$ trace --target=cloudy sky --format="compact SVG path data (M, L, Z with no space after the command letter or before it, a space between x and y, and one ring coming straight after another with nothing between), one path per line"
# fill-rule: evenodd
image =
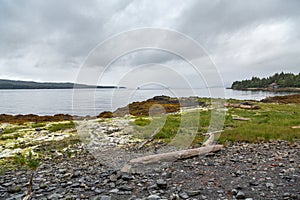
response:
M233 0L229 1L221 0L150 0L113 0L109 1L101 0L88 1L54 0L49 1L29 0L0 0L0 78L7 79L46 81L75 82L82 67L86 67L88 72L86 79L96 71L106 66L100 66L101 61L97 60L91 61L91 55L101 59L107 59L112 51L135 42L140 38L151 41L153 39L146 34L133 37L104 50L99 47L102 43L121 33L141 28L149 28L173 30L194 40L202 47L211 61L209 65L213 64L226 86L230 86L232 81L259 76L268 76L280 71L300 73L300 0L275 0L253 1ZM193 70L179 55L175 55L169 52L152 49L141 49L119 57L112 62L101 81L102 84L117 84L130 74L136 74L140 77L149 77L149 71L158 71L163 68L160 74L167 69L173 69L178 72L176 76L181 73L197 82ZM187 52L189 48L182 44L182 48ZM138 73L133 71L142 65ZM176 86L176 79L170 77ZM153 62L155 66L148 65ZM89 67L87 63L93 63Z

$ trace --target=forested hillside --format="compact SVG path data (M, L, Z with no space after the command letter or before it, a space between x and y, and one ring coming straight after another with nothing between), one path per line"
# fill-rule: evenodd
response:
M257 88L268 88L273 87L286 88L291 87L300 88L300 73L297 75L290 73L285 73L281 72L281 74L277 73L272 76L265 78L252 77L252 79L239 81L235 81L230 88L234 89L238 89Z
M94 86L81 84L67 83L61 83L45 82L45 83L29 81L18 81L10 80L0 79L0 89L71 89L75 87L78 88L96 88L94 87L101 88L115 88L115 86Z

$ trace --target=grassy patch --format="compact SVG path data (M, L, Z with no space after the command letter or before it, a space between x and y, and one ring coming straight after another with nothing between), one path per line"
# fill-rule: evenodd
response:
M292 141L300 139L300 129L292 129L292 126L300 126L300 106L295 104L264 104L260 103L261 109L257 110L229 109L228 114L226 118L225 124L225 128L231 127L229 129L225 129L224 134L223 132L219 140L223 143L226 141L232 141L255 142L275 140L283 140ZM234 121L231 116L235 116L234 115L242 117L250 118L251 120L246 122L238 121Z
M134 124L138 126L142 126L142 127L146 126L150 124L152 120L151 119L139 117L140 118L135 119Z
M48 130L51 132L55 132L64 130L69 129L75 128L75 123L72 121L70 121L66 123L61 123L53 124L48 127Z
M9 127L4 129L2 133L3 134L8 134L13 133L21 129L26 128L22 126L18 126L16 127Z
M43 123L34 123L36 124L32 124L31 127L34 128L38 128L43 127L47 124Z
M219 142L226 143L226 141L235 142L247 142L254 143L263 141L278 140L286 140L291 142L295 140L300 140L300 128L291 128L294 126L300 126L300 108L299 104L279 104L257 103L262 109L254 110L249 110L237 108L229 108L225 116L224 131L219 138ZM200 111L199 117L197 117L197 112L192 112L181 114L171 114L167 115L164 124L160 124L159 126L153 126L154 118L152 121L147 118L137 118L134 124L138 125L135 129L142 137L146 138L158 128L161 130L155 135L155 139L162 139L166 142L170 142L177 134L183 138L191 131L189 128L198 126L198 131L193 130L194 144L201 144L204 140L205 136L203 135L208 131L211 120L211 111ZM250 118L250 121L243 121L233 120L237 117L244 118ZM194 120L198 118L198 122Z
M24 128L27 128L22 126L17 126L15 127L8 127L4 129L0 136L0 140L5 140L16 139L20 137L21 135L22 134L18 131Z
M8 140L13 139L13 140L18 138L22 135L18 133L12 133L14 134L10 133L12 134L4 134L0 136L0 140Z

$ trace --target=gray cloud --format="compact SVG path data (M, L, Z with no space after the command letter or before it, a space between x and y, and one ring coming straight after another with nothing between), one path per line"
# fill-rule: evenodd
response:
M120 32L143 27L151 27L172 29L183 33L192 38L196 39L207 51L209 55L216 64L227 87L233 80L247 78L253 75L270 75L274 72L283 71L299 72L300 33L299 29L300 19L299 9L300 5L299 0L280 0L250 1L232 0L234 1L212 0L162 1L118 0L111 1L97 0L88 2L81 0L73 1L69 0L61 1L57 0L49 1L30 0L26 1L14 0L0 0L0 78L7 78L46 81L75 81L77 71L89 52L104 40ZM150 63L156 63L175 66L188 76L193 77L186 64L178 57L162 51L141 51L121 57L110 69L106 83L117 82L119 78L135 66ZM109 57L109 49L97 59ZM183 44L182 48L185 52L191 50ZM123 46L132 41L124 41L121 45ZM96 60L95 59L94 67L98 65ZM92 74L96 69L90 69ZM180 41L174 41L180 45Z

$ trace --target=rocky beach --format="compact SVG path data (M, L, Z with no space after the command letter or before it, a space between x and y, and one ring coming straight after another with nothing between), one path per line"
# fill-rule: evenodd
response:
M300 144L281 141L266 143L257 144L235 143L216 153L211 153L190 159L177 161L169 165L162 164L156 168L131 173L118 171L104 166L80 145L73 146L69 151L76 151L78 155L69 157L63 154L58 154L52 159L46 159L39 167L34 176L34 190L33 199L96 199L102 200L115 199L236 199L300 199ZM2 174L0 181L1 199L21 199L26 195L29 177L28 171L20 169L6 171Z
M300 199L300 150L299 129L298 106L297 102L298 96L290 96L293 101L289 102L289 98L284 98L283 102L275 103L279 98L268 99L268 103L251 101L246 103L232 99L228 104L224 132L216 143L223 143L224 148L216 152L211 152L185 159L178 159L171 162L162 161L154 164L146 164L137 166L128 164L131 159L151 154L155 155L174 150L168 147L169 134L176 126L178 117L198 110L202 117L202 121L210 118L209 114L212 109L208 99L184 99L185 107L180 109L176 100L166 97L158 97L139 103L127 106L133 110L122 108L113 113L106 112L96 117L76 119L70 116L60 115L53 117L25 116L18 116L2 117L1 127L0 154L1 173L0 178L0 199L69 199L97 199L101 200L128 199L256 199ZM146 116L147 112L153 105L159 103L162 107L154 110L156 114L163 110L168 112L164 129L152 138L148 136L144 138L139 137L139 133L143 132L155 117ZM189 148L196 148L203 144L207 124L202 124L199 129L194 141ZM278 128L268 125L283 120L289 115L289 121L285 121L285 125L277 124ZM261 134L255 126L260 127L266 135ZM146 145L137 148L146 140L150 140ZM273 135L267 131L273 130ZM195 108L194 102L198 104Z

